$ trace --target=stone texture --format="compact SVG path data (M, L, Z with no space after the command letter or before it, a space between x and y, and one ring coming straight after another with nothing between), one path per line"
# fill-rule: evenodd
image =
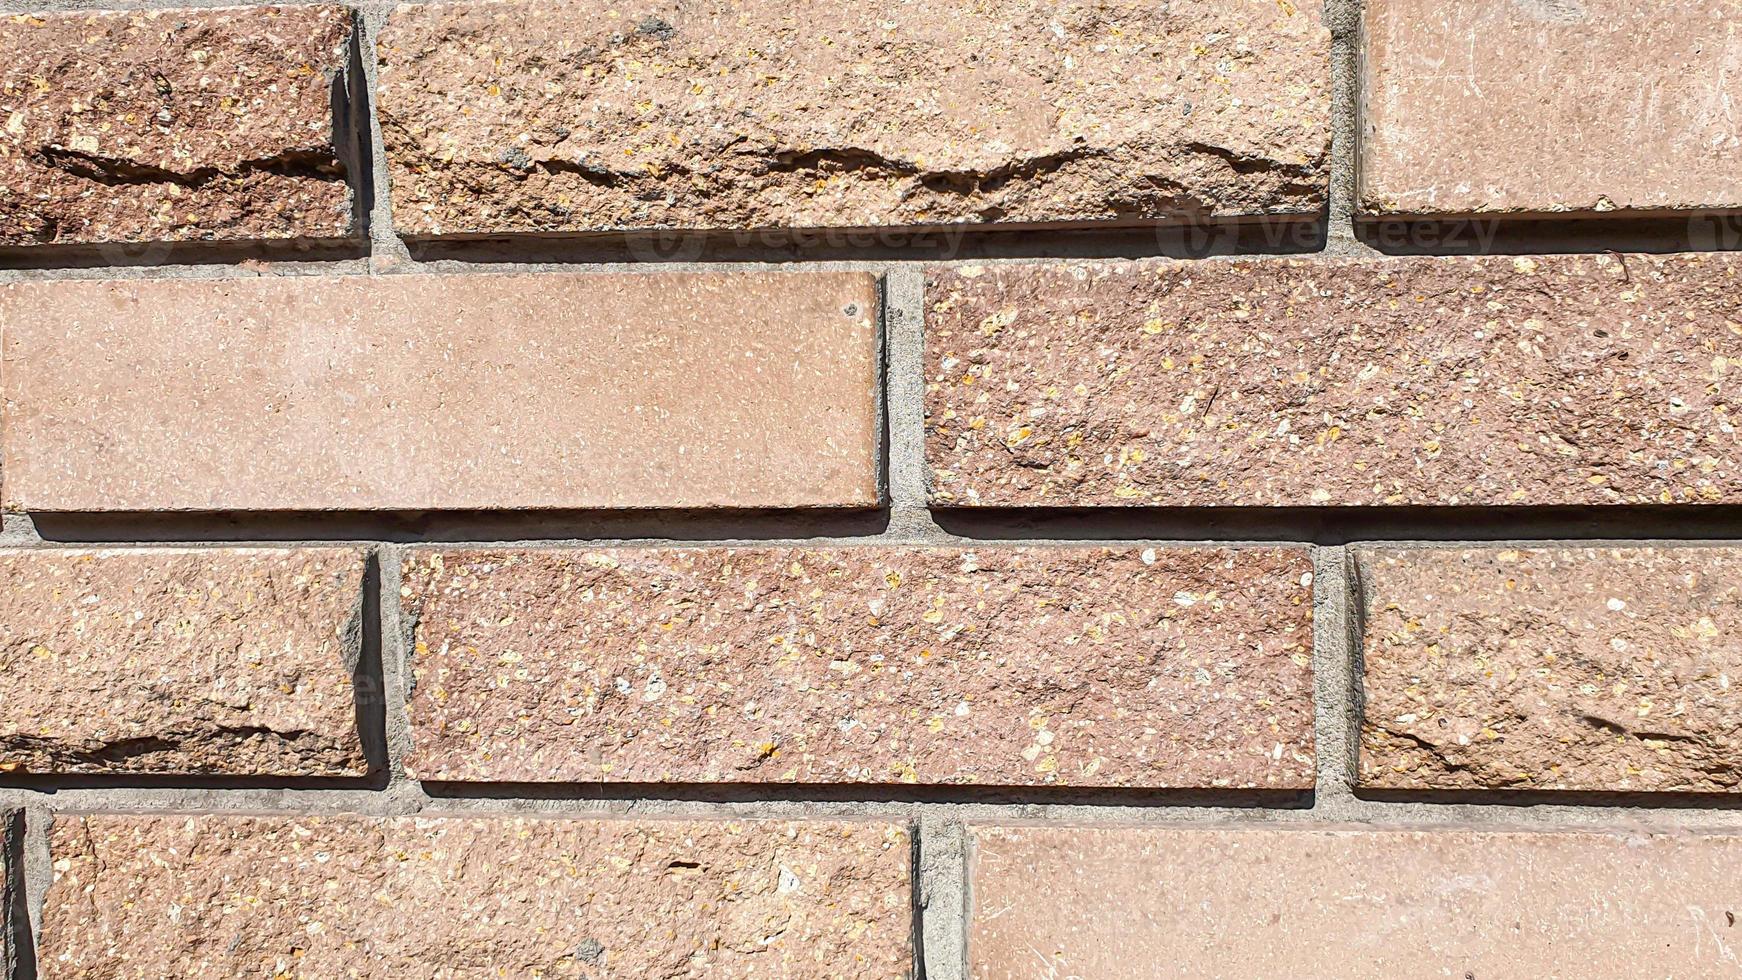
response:
M1639 3L1634 0L1516 0L1481 3L1446 3L1441 0L1373 0L1365 5L1359 207L1366 213L1416 215L1505 214L1631 214L1694 209L1742 209L1742 0L1679 0L1673 3Z
M1122 978L1129 980L1285 977L1383 980L1410 977L1606 979L1615 977L1718 978L1738 972L1735 915L1742 915L1742 836L1448 831L1433 832L1291 829L980 828L971 830L969 974L975 980L1030 980L1045 977Z
M6 506L18 511L118 511L872 507L879 502L879 312L875 280L860 273L731 273L295 277L197 281L47 282L0 285L0 321L4 321Z
M0 246L345 238L352 232L352 203L334 111L334 91L344 92L352 14L338 5L24 15L0 16L0 49L9 53L0 67Z
M344 776L368 771L359 738L352 677L360 652L365 553L355 549L151 549L92 551L49 549L0 550L0 772L219 774L266 776Z
M1318 215L1327 200L1330 47L1318 4L1278 0L943 0L894 6L833 0L799 9L775 0L519 0L402 5L391 17L380 41L380 110L399 232L418 237L668 228L834 227L996 222L1129 221L1250 215Z
M555 551L417 551L407 557L403 595L414 629L411 774L433 780L799 783L919 783L1173 787L1310 788L1313 784L1310 561L1303 549L985 548L971 550L886 548Z
M719 822L644 820L162 816L60 816L50 836L55 868L44 911L40 961L55 978L264 977L490 977L684 978L894 978L908 976L911 964L910 838L903 824L863 822Z
M927 286L927 449L933 503L946 506L1293 506L1681 504L1742 502L1742 452L1730 409L1742 354L1742 256L1568 255L1319 261L1278 259L936 268Z
M1742 792L1742 553L1736 548L1587 548L1373 549L1356 553L1365 611L1365 667L1361 783L1375 788Z

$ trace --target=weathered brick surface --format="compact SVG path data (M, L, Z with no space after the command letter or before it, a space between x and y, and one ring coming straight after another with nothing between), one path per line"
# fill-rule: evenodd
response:
M0 552L0 772L140 773L329 776L362 774L368 767L360 744L352 676L360 651L365 553L355 549L152 549L96 551L31 549Z
M1318 214L1327 197L1329 37L1316 4L1254 0L1180 0L1167 4L1073 0L937 0L921 4L820 3L800 8L773 0L617 3L604 0L522 0L400 6L381 35L380 108L399 232L421 237L646 228L836 227L981 222L1127 221L1189 216Z
M950 506L1250 506L1680 504L1742 501L1742 451L1730 412L1742 343L1742 261L1729 255L1565 256L1330 261L1260 260L938 268L927 277L927 454L933 502Z
M1087 829L1030 827L973 829L969 974L977 980L1028 980L1035 977L1131 978L1298 977L1392 980L1401 977L1719 977L1735 971L1733 914L1742 903L1742 837L1449 831Z
M50 836L55 870L44 912L40 961L57 978L262 977L667 977L896 978L908 975L911 957L910 840L902 824L866 822L732 822L541 819L60 816Z
M1624 0L1517 0L1507 3L1445 3L1438 0L1375 0L1365 4L1360 207L1375 214L1587 214L1742 208L1742 83L1742 7L1734 0L1688 0L1650 5Z
M1742 553L1734 548L1586 548L1374 549L1356 554L1365 611L1365 687L1361 783L1383 788L1742 792Z
M0 246L344 238L352 229L351 191L336 134L333 89L343 89L352 24L350 12L339 5L218 9L41 14L0 17L0 49L8 53L0 69Z
M0 286L4 341L6 506L39 511L485 509L709 507L866 507L878 503L878 300L873 277L856 273L734 273L717 275L499 275L258 278L208 281L44 282Z
M1303 788L1313 785L1310 561L1303 549L983 548L969 550L888 548L557 551L419 551L407 558L403 596L415 626L412 773L427 779L514 781L933 783L1093 786Z

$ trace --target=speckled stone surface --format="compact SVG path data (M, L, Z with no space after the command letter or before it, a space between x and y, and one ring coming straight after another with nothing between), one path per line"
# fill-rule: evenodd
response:
M342 94L352 27L351 12L335 5L0 16L0 151L0 246L346 238L353 231L351 192L335 136L334 87Z
M488 274L263 278L198 281L38 282L0 285L4 339L4 505L16 511L114 511L873 507L879 502L879 318L877 282L867 273L732 273L724 274Z
M1742 362L1742 257L1714 254L1165 262L936 268L929 272L926 297L927 449L932 501L942 506L1300 506L1701 504L1742 502L1742 449L1730 408Z
M1139 221L1171 218L1318 214L1328 193L1330 46L1317 3L1270 0L929 0L925 3L869 4L835 0L798 7L774 0L521 0L402 5L380 36L380 108L398 232L418 237L668 228L710 229L914 225L967 222Z
M871 822L729 822L492 818L59 816L50 835L55 875L46 900L38 960L55 978L333 978L584 977L598 980L661 978L816 978L891 980L908 976L912 960L909 833L903 824Z
M0 549L0 773L127 773L322 776L360 775L368 769L359 739L352 676L360 651L365 553L355 549L145 549L124 550Z
M1217 829L1213 830L972 827L969 974L975 980L1031 980L1048 977L1119 978L1126 980L1288 977L1349 980L1551 977L1566 980L1645 976L1717 978L1736 973L1734 912L1742 909L1742 836L1506 832Z
M1735 0L1677 0L1671 3L1639 3L1634 0L1510 0L1506 2L1445 3L1440 0L1370 0L1365 7L1359 208L1371 214L1631 214L1696 209L1742 209L1742 4Z
M1356 552L1365 612L1365 719L1362 732L1361 784L1380 788L1742 792L1742 553L1734 548L1379 549Z
M475 551L416 550L406 558L403 604L415 622L410 773L433 780L802 783L916 783L1168 787L1309 788L1314 782L1310 562L1304 549L985 548L969 550L900 548Z

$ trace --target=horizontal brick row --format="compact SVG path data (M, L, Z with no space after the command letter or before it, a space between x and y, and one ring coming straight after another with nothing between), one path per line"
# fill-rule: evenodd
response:
M877 507L880 500L879 288L865 273L754 273L657 275L565 274L32 282L3 285L5 505L16 512ZM1730 411L1732 370L1742 355L1742 261L1713 254L1342 260L1260 260L934 268L928 283L926 433L932 503L943 507L1581 505L1735 503L1742 494L1742 451Z
M1732 548L1489 548L1465 549L1360 549L1355 558L1365 627L1361 784L1379 789L1742 792L1742 551Z
M911 839L905 825L885 822L722 822L651 820L169 816L61 816L49 835L54 871L42 914L38 959L46 973L65 978L435 976L892 978L909 975L912 965Z
M927 447L932 503L952 507L1535 505L1705 504L1742 502L1742 444L1730 414L1742 344L1742 259L1715 254L1312 260L1279 259L936 268L928 274L926 315Z
M344 120L334 116L335 88L343 105L352 25L352 13L339 5L0 16L0 49L9 53L0 69L0 247L225 240L330 240L351 237L355 230Z
M1311 563L1304 549L1041 548L914 549L877 547L500 551L417 550L407 557L401 596L413 630L410 773L431 780L735 783L885 783L1299 789L1313 786Z
M379 37L379 112L397 230L412 239L672 229L817 228L1318 216L1328 197L1330 38L1316 3L1192 0L1167 5L950 1L891 11L835 2L800 19L769 0L623 6L604 0L477 0L397 7ZM0 47L17 52L0 73L0 247L141 242L336 240L354 237L352 145L351 13L336 5L17 15L0 20ZM1730 105L1737 63L1733 0L1694 0L1661 10L1620 0L1452 5L1423 0L1378 0L1364 6L1360 204L1363 215L1589 215L1742 210L1742 144Z
M411 550L399 590L411 656L409 773L444 782L790 783L1300 789L1313 786L1311 560L1297 549L1021 547ZM1724 793L1742 792L1742 647L1733 641L1742 567L1734 548L1499 547L1355 548L1352 572L1362 627L1363 720L1359 784L1370 789ZM0 772L352 777L368 771L357 718L366 553L353 548L96 550L0 550Z
M276 549L0 550L0 773L109 773L274 776L356 776L368 771L359 736L353 675L361 655L365 552L337 549Z
M1364 214L1419 216L1472 215L1635 215L1691 210L1742 210L1742 89L1742 14L1733 0L1682 0L1666 4L1642 4L1628 0L1519 0L1507 3L1444 3L1437 0L1373 0L1364 4L1359 207Z
M879 502L879 301L875 280L867 274L818 272L675 275L334 276L208 280L52 281L0 285L4 359L4 504L10 510L39 512L873 507Z
M1735 870L1742 858L1742 836L1309 829L1101 829L1057 826L971 828L969 974L977 980L1024 980L1035 977L1197 978L1202 977L1332 977L1373 980L1401 977L1634 976L1721 977L1736 970L1735 917L1742 900Z

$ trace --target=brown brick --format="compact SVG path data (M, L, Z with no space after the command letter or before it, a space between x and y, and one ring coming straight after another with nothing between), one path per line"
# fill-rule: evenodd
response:
M984 548L970 550L889 548L557 551L419 551L408 558L403 596L415 625L412 773L433 780L802 783L928 783L1088 786L1304 788L1313 786L1310 560L1302 549Z
M16 511L115 511L869 507L878 503L878 312L875 280L857 273L513 275L297 277L202 281L46 282L0 286L6 371L5 502Z
M31 549L0 551L0 650L6 657L0 677L0 772L138 773L333 776L362 774L368 769L360 743L352 677L360 652L365 553L354 549L151 549L94 551Z
M1642 976L1719 978L1737 970L1731 913L1741 908L1742 837L1451 831L1434 832L1290 829L1106 829L1035 827L972 830L970 974L976 980L1029 980L1036 977L1128 978L1299 977L1386 980L1403 977L1485 978L1550 976L1572 980Z
M1655 4L1624 0L1517 0L1505 3L1446 3L1439 0L1372 0L1365 5L1359 205L1365 213L1406 215L1616 213L1742 208L1742 11L1734 0L1692 0Z
M43 915L40 959L59 978L260 977L659 977L894 978L907 976L912 961L909 835L901 824L866 822L730 822L493 818L61 816L50 835L55 871Z
M1279 259L934 269L927 286L928 457L933 502L948 506L1286 506L1672 504L1742 502L1742 451L1729 408L1742 347L1742 259L1729 255L1567 256L1320 261Z
M519 0L400 6L381 35L380 114L392 178L396 229L416 237L644 229L817 228L995 222L1137 221L1188 216L1317 215L1327 200L1329 37L1316 4L1269 0L1181 0L1160 4L1121 0L943 0L894 6L833 0L802 8L774 0L661 0L630 5L603 0Z
M1373 549L1356 553L1365 611L1365 699L1361 783L1376 788L1742 792L1742 551L1726 548L1505 548L1467 549Z
M353 229L351 194L333 107L335 86L343 96L352 22L350 11L336 5L221 9L35 14L0 17L0 49L9 53L0 68L0 246L346 238Z

